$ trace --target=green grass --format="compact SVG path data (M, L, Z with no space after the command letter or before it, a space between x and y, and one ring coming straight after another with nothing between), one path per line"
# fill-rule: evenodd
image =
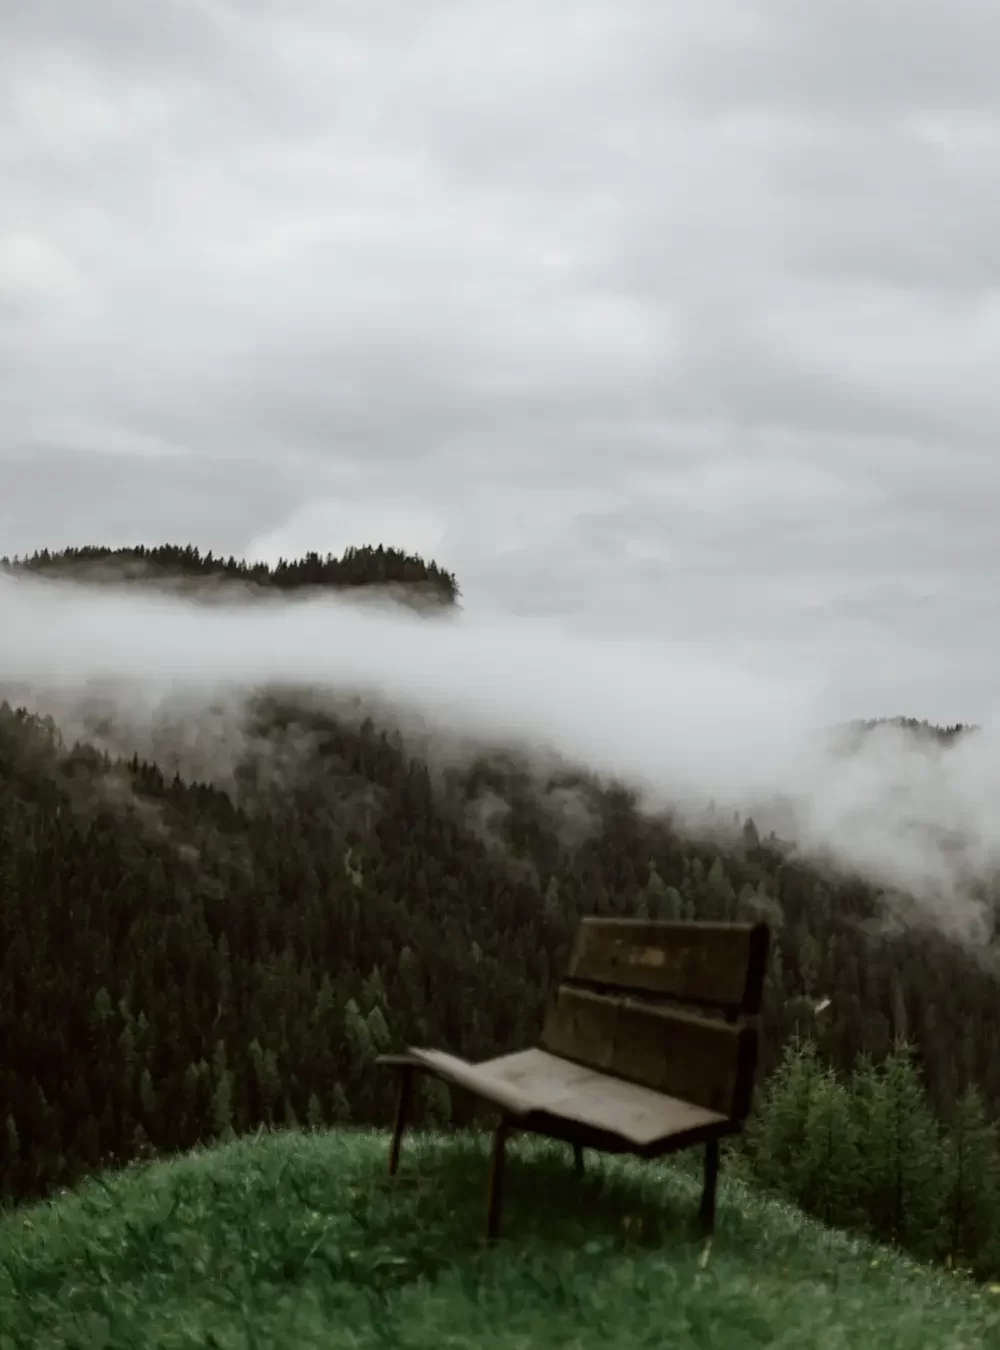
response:
M385 1176L387 1139L374 1133L266 1134L90 1180L69 1195L0 1215L0 1347L63 1347L267 1347L308 1350L312 1347L604 1347L758 1347L951 1350L1000 1346L1000 1296L881 1248L830 1231L735 1180L721 1182L717 1233L710 1249L691 1235L700 1182L684 1167L587 1155L587 1176L576 1182L567 1146L516 1138L509 1148L503 1237L492 1251L482 1244L487 1142L484 1136L406 1138L400 1175L394 1183Z

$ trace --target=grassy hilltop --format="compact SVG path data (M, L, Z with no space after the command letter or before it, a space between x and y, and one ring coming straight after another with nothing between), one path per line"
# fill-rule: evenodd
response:
M917 1265L899 1253L832 1231L734 1179L723 1180L715 1244L708 1249L690 1233L700 1182L683 1163L649 1164L588 1154L585 1179L576 1183L563 1145L521 1138L511 1148L504 1236L493 1250L480 1243L487 1141L483 1134L409 1136L399 1178L385 1176L386 1137L372 1131L271 1132L89 1179L71 1193L0 1217L0 1347L98 1348L271 1347L275 1350L391 1346L404 1350L445 1347L687 1347L903 1350L1000 1346L1000 1291Z

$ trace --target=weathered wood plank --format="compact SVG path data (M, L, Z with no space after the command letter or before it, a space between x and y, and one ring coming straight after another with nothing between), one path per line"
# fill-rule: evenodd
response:
M747 1015L756 1015L760 1008L768 945L768 930L765 924L738 924L646 921L589 917L581 922L567 972L567 979L624 990L653 994L686 1002L735 1009Z
M543 1029L540 1045L544 1050L731 1118L743 1109L755 1064L756 1030L698 1016L671 1008L652 1006L564 985L559 988Z
M523 1099L531 1101L534 1109L524 1117L529 1122L539 1113L615 1135L638 1148L671 1136L707 1128L721 1128L728 1123L725 1115L634 1082L618 1078L537 1048L511 1054L476 1066L484 1083L509 1086Z
M490 1064L477 1065L440 1051L410 1048L406 1059L421 1068L496 1105L506 1112L516 1116L523 1115L533 1109L534 1104L530 1098L515 1086L502 1080L488 1072Z

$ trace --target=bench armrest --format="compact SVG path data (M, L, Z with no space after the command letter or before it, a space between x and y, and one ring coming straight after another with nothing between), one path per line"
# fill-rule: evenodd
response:
M374 1061L378 1065L403 1069L417 1069L431 1073L449 1083L462 1088L513 1115L522 1116L530 1114L537 1107L534 1102L511 1086L498 1081L477 1066L459 1058L439 1051L410 1048L407 1053L381 1055Z

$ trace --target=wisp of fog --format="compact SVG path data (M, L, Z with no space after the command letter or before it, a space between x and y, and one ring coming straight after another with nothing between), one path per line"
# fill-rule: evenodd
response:
M927 914L970 913L969 883L990 875L1000 859L1000 781L991 724L944 750L886 727L849 747L830 728L828 685L813 671L690 642L586 633L560 624L467 610L433 620L391 607L363 607L338 598L207 604L170 594L5 576L0 579L0 686L29 692L17 700L41 712L86 694L98 682L118 690L134 723L137 707L152 715L163 700L181 691L192 709L263 686L298 686L366 697L474 743L545 752L636 786L645 808L700 812L711 799L722 813L754 813L759 825L778 824L805 850L824 852L916 897Z

